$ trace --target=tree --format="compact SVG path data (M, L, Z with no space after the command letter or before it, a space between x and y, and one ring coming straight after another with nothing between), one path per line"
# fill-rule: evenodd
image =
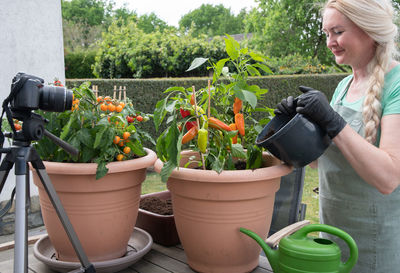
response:
M142 29L145 33L150 33L155 31L158 30L162 32L167 29L171 28L166 22L157 17L158 16L154 13L150 13L149 15L143 15L138 18L137 23L138 28Z
M246 20L247 29L252 29L254 39L252 43L253 46L271 56L282 57L295 54L299 54L305 57L317 58L323 63L328 64L332 64L332 59L329 54L325 42L325 38L321 30L322 23L319 14L320 8L317 4L320 0L256 0L259 4L258 8L252 10Z
M86 49L97 40L101 38L101 33L105 28L105 24L110 21L114 2L105 0L69 0L71 1L62 0L62 13L63 23L64 47L69 51L73 51L81 49Z
M128 9L126 5L114 10L114 2L110 0L62 0L63 29L64 35L64 47L69 51L86 50L97 41L101 39L101 33L106 32L113 21L117 20L121 26L131 20L137 23L137 27L146 33L150 33L156 30L164 31L165 29L174 28L168 26L166 22L157 17L154 13L147 15L138 16L136 12Z
M181 17L179 24L180 28L183 28L185 32L191 31L193 35L197 37L202 34L205 34L210 37L219 35L230 34L236 34L243 33L244 27L243 22L246 12L245 10L242 10L239 15L236 16L232 14L230 8L225 8L222 4L218 5L204 4L201 7L190 12Z

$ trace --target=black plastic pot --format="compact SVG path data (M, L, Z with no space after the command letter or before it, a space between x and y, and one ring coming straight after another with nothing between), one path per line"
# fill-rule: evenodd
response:
M327 134L317 125L301 114L297 114L289 118L287 115L276 115L264 128L258 136L256 140L256 144L265 148L276 157L285 162L297 168L305 166L318 158L327 149L331 142L331 140Z

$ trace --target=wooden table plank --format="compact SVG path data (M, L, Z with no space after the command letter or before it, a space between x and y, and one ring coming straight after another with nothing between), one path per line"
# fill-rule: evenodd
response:
M187 258L181 246L169 247L165 247L157 244L153 244L152 250L136 263L128 268L118 272L119 273L191 273L195 272L187 265ZM33 245L29 245L28 250L28 260L29 268L28 272L43 273L54 273L54 271L50 270L47 266L35 258L33 254ZM8 273L13 272L14 249L8 249L0 252L0 273ZM260 255L259 266L251 273L269 273L273 272L266 258Z
M144 258L143 258L133 265L128 268L127 270L132 270L126 272L138 272L142 273L146 272L163 273L170 273L172 272L165 269L146 260L145 255ZM117 272L120 273L125 273L123 272Z
M154 249L142 258L161 267L167 270L167 271L181 273L193 273L194 271L190 269L190 268L187 264L176 259L172 257L171 257Z

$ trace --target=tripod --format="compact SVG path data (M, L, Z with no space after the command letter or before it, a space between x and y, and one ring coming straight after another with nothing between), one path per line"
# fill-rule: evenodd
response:
M28 163L30 162L32 166L36 171L52 203L74 249L80 261L82 268L70 272L78 273L79 272L92 273L96 272L94 267L89 261L66 213L46 171L44 165L37 152L29 140L17 140L13 139L13 145L9 148L1 148L0 153L5 153L6 155L0 166L0 192L2 190L7 177L14 164L15 164L16 187L15 222L15 234L14 265L14 273L27 273L28 267L28 240L27 212L29 196L29 170ZM69 149L71 152L71 146L55 136L44 130L44 134L52 140L58 145L64 148L70 146Z

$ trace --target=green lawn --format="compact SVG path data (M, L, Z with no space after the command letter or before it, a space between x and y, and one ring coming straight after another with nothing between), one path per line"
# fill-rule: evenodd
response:
M312 191L313 189L318 186L318 173L316 169L311 169L310 167L306 167L306 172L304 182L303 196L302 203L305 203L307 205L306 216L305 218L311 221L311 223L319 223L318 206L318 195ZM142 186L142 194L150 193L155 192L166 190L166 184L162 182L158 173L152 172L148 172L147 177Z
M310 220L312 224L313 223L319 223L319 203L318 194L317 194L312 190L317 187L318 187L318 170L316 169L311 169L311 168L307 166L304 181L302 203L306 204L307 206L305 219Z

